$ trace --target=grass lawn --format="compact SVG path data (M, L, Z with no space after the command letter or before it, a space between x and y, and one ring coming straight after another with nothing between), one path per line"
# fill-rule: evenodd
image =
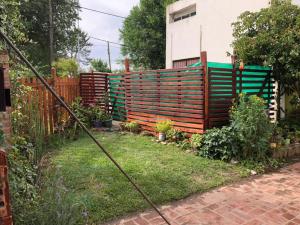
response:
M117 133L97 133L96 137L108 150L120 164L135 180L156 204L160 204L184 198L196 192L202 192L225 183L234 181L248 174L247 170L239 166L229 164L219 161L208 160L185 152L173 145L164 145L151 141L152 137L146 137L128 134L124 135ZM85 206L88 212L90 223L100 223L129 213L147 208L148 206L140 196L133 189L126 179L122 176L109 160L98 149L95 144L91 142L89 138L84 137L76 141L65 145L51 157L50 161L52 166L45 174L52 182L56 179L63 178L64 185L68 191L65 197L69 198L73 202L79 202Z

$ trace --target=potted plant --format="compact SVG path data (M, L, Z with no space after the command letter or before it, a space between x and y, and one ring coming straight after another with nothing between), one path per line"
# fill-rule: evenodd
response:
M112 126L112 116L107 113L103 113L101 119L103 126L107 128L111 128Z
M157 132L159 133L159 141L165 141L166 139L166 133L171 129L173 124L171 120L162 120L157 122L155 127Z
M97 128L101 128L103 123L102 124L102 119L104 112L99 108L101 107L94 106L90 108L90 114L91 122L93 126L93 127Z

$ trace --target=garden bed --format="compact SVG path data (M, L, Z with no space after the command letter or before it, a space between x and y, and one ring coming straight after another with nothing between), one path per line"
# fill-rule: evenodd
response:
M250 173L247 169L237 165L233 165L220 161L216 161L205 159L195 155L186 153L178 148L174 145L162 145L151 140L151 137L140 136L131 134L113 133L97 133L96 137L108 150L121 165L137 182L156 204L160 204L184 198L196 192L203 192L215 187L238 180L246 176ZM85 217L80 218L88 224L99 223L117 218L131 212L138 211L149 207L144 201L133 189L128 182L111 163L87 137L83 137L76 141L65 145L58 151L52 157L50 161L51 165L44 173L45 188L48 182L55 184L61 179L66 190L62 197L72 204L77 203L83 206ZM49 205L57 204L54 199L44 194L43 196ZM76 216L82 216L79 212Z

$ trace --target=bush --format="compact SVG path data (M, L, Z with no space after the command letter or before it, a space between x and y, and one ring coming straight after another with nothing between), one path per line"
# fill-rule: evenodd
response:
M91 118L90 117L91 114L89 110L83 106L81 97L77 97L72 103L70 107L71 109L79 119L86 127L90 127ZM68 138L72 139L76 139L82 130L82 129L77 121L71 116L69 116L69 118L66 122L66 124L62 124L59 126L59 131Z
M190 139L191 147L195 150L199 150L203 143L203 135L201 134L193 134Z
M200 156L212 159L218 159L227 161L235 157L236 157L238 148L236 138L232 128L230 127L224 127L220 129L216 128L208 130L203 136L203 140L202 147L199 151Z
M254 95L248 97L248 96L241 94L238 102L232 107L231 114L231 126L234 131L235 132L240 143L241 149L239 156L242 159L254 159L261 160L267 157L268 152L269 148L269 143L272 133L273 127L266 113L265 104L264 100Z
M155 127L157 132L161 133L165 133L165 134L171 129L172 129L173 122L170 120L162 120L164 121L159 121L157 122Z
M182 141L187 138L185 133L174 128L172 128L166 132L166 137L168 141L175 142L177 143Z

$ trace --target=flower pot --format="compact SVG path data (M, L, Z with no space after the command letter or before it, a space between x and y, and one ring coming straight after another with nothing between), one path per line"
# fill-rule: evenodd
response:
M164 133L159 133L159 141L165 141L166 139L166 134Z
M96 128L101 128L103 124L102 125L102 121L93 121L93 127Z
M102 121L104 127L109 128L113 127L112 126L112 119L108 120Z

